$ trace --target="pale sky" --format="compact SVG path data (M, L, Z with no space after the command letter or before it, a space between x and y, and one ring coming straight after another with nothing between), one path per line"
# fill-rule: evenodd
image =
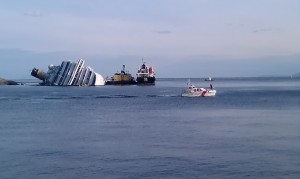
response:
M132 74L136 73L137 68L144 57L149 65L153 65L158 77L205 77L210 76L225 77L279 75L289 75L300 72L300 0L176 0L53 0L49 1L37 0L1 0L0 5L0 77L9 78L31 78L30 71L34 66L46 70L49 64L59 65L62 60L76 61L80 58L84 59L88 65L104 76L111 76L125 64Z

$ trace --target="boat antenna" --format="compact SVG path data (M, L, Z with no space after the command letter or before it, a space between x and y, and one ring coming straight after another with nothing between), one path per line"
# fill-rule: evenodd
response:
M189 77L187 84L188 85L192 84L191 83L191 81Z

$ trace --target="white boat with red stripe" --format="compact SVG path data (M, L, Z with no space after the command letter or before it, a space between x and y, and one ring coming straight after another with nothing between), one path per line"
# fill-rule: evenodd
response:
M202 88L198 88L194 86L194 85L189 82L187 83L188 87L187 89L183 90L181 96L184 97L203 97L214 96L216 95L216 91L213 87L211 83L209 89Z

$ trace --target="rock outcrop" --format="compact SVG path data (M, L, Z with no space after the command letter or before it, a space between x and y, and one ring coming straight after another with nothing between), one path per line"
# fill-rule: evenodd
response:
M7 80L0 77L0 85L18 85L18 83L14 81L10 80Z

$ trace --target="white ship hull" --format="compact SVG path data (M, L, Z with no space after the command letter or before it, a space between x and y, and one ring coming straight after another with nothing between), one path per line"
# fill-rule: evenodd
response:
M181 96L184 97L202 97L215 96L216 94L216 90L204 90L202 91L196 92L184 91Z

